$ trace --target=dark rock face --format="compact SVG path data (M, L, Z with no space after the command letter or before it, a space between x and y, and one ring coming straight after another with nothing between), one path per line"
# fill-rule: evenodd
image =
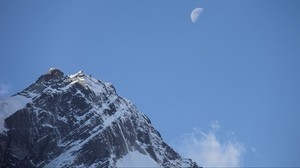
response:
M5 127L8 129L0 134L0 166L5 167L85 167L93 166L98 167L114 167L117 160L124 156L131 151L138 151L143 154L149 155L153 159L160 165L164 167L180 167L184 166L193 167L198 167L196 163L188 159L183 158L163 141L158 131L153 128L150 121L144 114L140 113L134 105L129 101L117 95L115 88L111 85L87 76L81 72L70 76L65 76L59 69L52 69L46 74L41 76L36 82L21 92L17 94L26 97L31 97L33 100L24 107L5 119Z

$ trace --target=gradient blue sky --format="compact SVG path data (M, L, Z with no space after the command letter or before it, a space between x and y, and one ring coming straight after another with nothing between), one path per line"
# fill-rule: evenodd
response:
M30 0L20 1L0 0L0 6L0 93L0 97L3 98L22 90L33 82L51 67L58 67L67 74L73 74L81 69L99 79L113 83L120 95L129 99L144 113L148 115L154 125L160 132L165 140L172 145L184 135L191 132L196 128L208 132L210 122L219 121L218 140L225 144L229 138L242 143L245 149L241 161L241 166L300 166L300 35L300 0L294 0L142 0L138 0L58 1L54 0L34 1ZM203 7L205 11L194 25L190 19L190 12L197 7Z

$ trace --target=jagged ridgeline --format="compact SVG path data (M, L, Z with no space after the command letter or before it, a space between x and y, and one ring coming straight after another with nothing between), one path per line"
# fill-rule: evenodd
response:
M20 92L0 102L0 161L1 167L108 167L139 166L162 167L198 167L196 163L189 159L183 158L164 142L158 131L154 129L148 117L137 110L133 103L126 99L119 96L112 84L101 81L84 74L82 70L73 75L66 75L58 69L51 68L47 73L38 78L36 82Z

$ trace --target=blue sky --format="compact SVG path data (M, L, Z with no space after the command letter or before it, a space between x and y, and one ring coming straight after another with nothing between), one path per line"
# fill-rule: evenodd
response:
M187 156L198 157L199 161L207 159L196 151L188 152L189 141L197 142L195 149L207 149L203 145L215 142L220 146L219 154L231 155L225 152L230 148L237 152L231 156L237 160L239 166L300 166L300 132L300 65L300 0L183 0L175 1L171 0L109 1L31 1L15 1L1 0L0 5L0 97L3 98L22 90L33 82L51 67L58 67L67 74L74 74L81 69L99 79L113 83L120 95L129 99L144 113L148 116L167 142L178 150L184 149ZM203 7L204 11L196 23L191 23L190 14L195 7Z

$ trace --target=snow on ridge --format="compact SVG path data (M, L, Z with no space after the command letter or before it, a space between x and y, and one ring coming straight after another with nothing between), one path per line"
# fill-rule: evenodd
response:
M69 76L72 82L70 84L78 83L85 87L90 89L90 90L94 91L94 93L98 94L102 93L107 92L106 87L110 84L106 83L103 82L103 83L96 79L83 73L82 69L81 71L77 72L76 74L70 75Z
M27 103L31 102L32 98L28 98L24 96L20 95L16 95L0 101L0 132L5 131L6 129L4 126L5 119L17 111L25 107Z
M74 78L78 76L84 75L84 74L82 70L80 70L80 71L72 75L69 75L70 78Z

